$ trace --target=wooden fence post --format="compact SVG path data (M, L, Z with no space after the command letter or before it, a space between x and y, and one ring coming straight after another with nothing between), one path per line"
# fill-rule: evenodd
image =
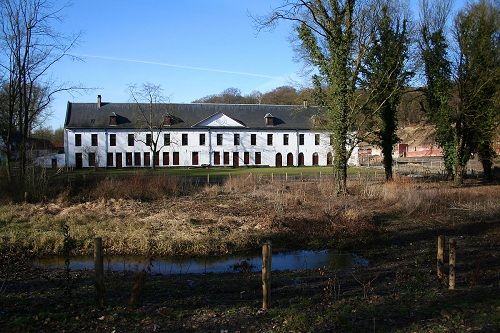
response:
M285 182L288 182L288 174L286 171L285 176Z
M210 185L210 173L207 173L207 185Z
M440 281L444 278L444 255L445 239L444 235L440 235L438 236L437 245L437 276Z
M455 288L456 268L456 239L450 239L449 242L449 290L454 290Z
M96 301L98 305L103 306L105 302L105 298L104 275L103 259L102 242L102 238L98 237L94 239L94 253L95 275Z
M271 248L271 244L272 243L268 242L263 244L262 251L262 286L263 296L262 309L266 310L269 308L270 298L270 285L271 263L272 259Z

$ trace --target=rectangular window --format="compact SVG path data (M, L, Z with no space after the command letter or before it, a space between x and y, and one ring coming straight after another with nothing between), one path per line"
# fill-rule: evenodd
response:
M169 152L163 152L163 165L166 166L170 164L169 157Z
M299 134L299 145L304 145L304 134Z
M240 145L240 134L234 134L234 144L235 146Z
M110 142L110 146L116 146L116 134L110 134L110 138L109 136Z
M179 152L173 152L173 165L179 165Z
M283 134L283 145L288 145L289 143L289 134Z
M113 153L107 153L107 161L106 165L109 167L112 167L113 165Z
M134 134L128 134L128 146L134 146Z
M251 145L256 145L256 134L251 134Z
M141 166L141 156L140 152L135 152L134 155L134 165L137 166Z
M165 134L164 135L164 146L169 146L170 144L170 135L171 134L167 133Z
M255 164L257 165L261 164L261 152L255 152Z
M223 134L217 134L217 145L219 145L219 146L223 144Z
M192 165L198 165L199 163L199 153L197 152L192 152Z
M220 152L214 152L214 165L220 165Z
M150 134L146 134L146 140L145 144L148 146L151 146L152 140L152 135Z
M94 146L98 146L98 138L97 134L91 134L91 145Z
M187 146L188 144L188 134L182 134L182 144L183 146Z
M80 146L82 145L81 140L81 134L75 134L75 146Z
M150 166L150 153L148 152L144 152L144 166Z
M199 137L199 144L200 146L204 146L206 142L205 135L206 134L200 134Z
M224 165L229 165L229 152L224 152Z
M126 155L126 166L132 166L132 154L131 152L127 152Z
M273 145L273 134L268 134L267 137L267 145Z
M320 134L315 134L315 145L319 145L320 143Z
M95 166L95 153L93 152L89 152L88 155L88 163L89 167L91 167Z
M249 164L249 152L244 152L244 164L247 164L245 165Z

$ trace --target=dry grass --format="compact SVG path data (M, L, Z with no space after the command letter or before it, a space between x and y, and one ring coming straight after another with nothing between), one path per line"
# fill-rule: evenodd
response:
M98 182L96 187L90 191L90 198L95 199L129 199L150 201L162 199L168 197L185 194L189 192L191 185L183 178L176 176L154 175L135 175L129 178L111 179L105 179Z
M455 188L446 183L420 183L407 178L399 178L388 184L369 182L361 178L350 181L351 196L336 197L332 180L324 177L314 182L286 182L252 175L229 178L223 185L212 185L199 188L197 192L174 177L154 177L140 176L126 180L102 180L96 187L89 201L75 204L61 198L46 204L9 204L0 207L0 230L1 248L29 250L38 255L61 253L63 237L60 227L61 223L67 223L81 253L91 252L93 237L102 236L107 253L144 254L150 250L151 244L155 244L154 253L164 255L187 255L220 254L257 248L260 242L270 239L279 247L325 247L350 239L357 244L368 240L380 231L374 223L378 216L411 216L418 220L439 220L445 223L458 213L463 217L477 220L494 218L500 216L500 186L483 186ZM191 195L182 195L184 190Z

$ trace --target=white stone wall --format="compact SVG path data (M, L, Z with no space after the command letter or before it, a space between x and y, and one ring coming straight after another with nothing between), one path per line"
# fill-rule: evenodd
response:
M261 165L276 166L276 154L281 153L283 166L287 166L287 157L288 153L293 153L293 165L297 167L299 153L304 153L304 165L309 166L313 165L313 154L318 153L318 165L327 165L327 153L332 152L329 133L314 131L274 130L252 130L244 128L230 129L219 128L203 129L174 129L161 132L158 142L158 147L161 147L159 157L159 166L163 168L163 152L169 152L169 166L173 166L173 152L179 152L179 166L192 166L192 152L198 152L199 165L214 165L214 152L220 152L220 165L233 166L233 152L239 152L239 166L244 166L244 153L249 152L249 165L255 165L255 152L261 152ZM150 152L150 163L153 164L153 155L149 147L145 145L147 132L137 132L133 130L121 129L65 129L65 147L67 166L76 167L75 153L82 153L83 168L88 167L88 152L94 152L99 167L106 167L107 153L113 153L113 166L116 166L116 153L122 153L122 166L126 167L126 152L133 153L139 152L141 156L141 166L144 166L144 152ZM91 134L98 134L98 147L91 146ZM75 146L75 134L81 134L82 140L82 146ZM164 146L164 133L170 133L170 146ZM109 134L116 134L116 146L110 146ZM128 134L135 134L134 146L128 146ZM357 164L357 148L350 160L350 164ZM234 145L234 133L240 134L240 145ZM182 134L188 134L188 145L182 145ZM217 145L217 134L223 134L223 145ZM273 134L273 145L267 145L267 134ZM199 135L205 133L205 145L200 145ZM224 164L224 152L229 152L229 164ZM251 134L256 134L256 144L251 146ZM299 145L299 134L304 134L304 145ZM288 134L288 145L284 145L283 134ZM320 141L318 145L315 144L315 134L320 134Z

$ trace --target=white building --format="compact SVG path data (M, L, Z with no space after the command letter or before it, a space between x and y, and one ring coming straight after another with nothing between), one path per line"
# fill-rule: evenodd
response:
M153 163L161 167L180 166L271 166L326 165L331 164L333 157L329 132L314 128L315 119L321 110L317 107L268 105L195 104L156 104L151 106L147 104L123 103L102 103L99 95L97 103L68 103L65 124L65 143L66 165L72 167L149 167ZM357 165L357 151L348 163ZM153 143L157 143L157 154L153 154Z

